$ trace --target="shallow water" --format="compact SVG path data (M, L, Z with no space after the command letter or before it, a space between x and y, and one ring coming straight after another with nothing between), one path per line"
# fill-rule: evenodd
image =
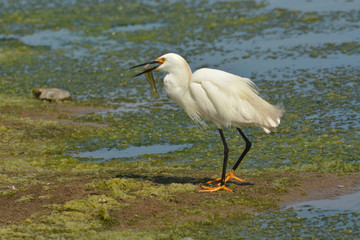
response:
M333 199L326 199L309 201L298 203L290 207L294 209L300 217L304 217L309 218L324 214L328 215L332 214L333 215L344 212L355 212L360 213L360 191L354 193L341 196L337 197Z
M359 3L355 1L339 0L327 0L329 1L323 0L301 0L296 2L298 3L295 4L289 1L285 0L268 0L267 2L269 3L269 7L274 8L284 8L297 10L304 11L318 11L320 12L325 11L323 12L332 11L345 11L356 10L360 9Z
M136 157L140 155L153 154L166 154L175 151L181 151L192 146L189 144L176 145L164 144L161 145L143 146L135 147L137 146L131 146L125 149L120 150L116 149L111 149L103 148L92 151L82 152L75 154L72 156L93 161L100 162L106 161L114 159L125 158L132 158L128 161L137 161Z
M232 239L236 238L243 239L332 239L357 239L360 233L359 225L360 217L360 191L352 194L342 196L335 199L329 199L305 202L296 204L286 209L261 213L254 217L227 220L215 226L207 227L202 228L201 236L211 236L206 239ZM193 239L197 239L195 234Z

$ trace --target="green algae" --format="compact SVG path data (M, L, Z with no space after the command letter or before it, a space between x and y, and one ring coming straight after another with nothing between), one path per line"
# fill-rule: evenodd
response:
M103 224L107 224L113 220L109 216L109 212L122 206L116 201L108 197L99 195L101 196L93 196L77 201L70 201L62 206L49 206L49 208L54 209L49 216L43 216L36 220L31 218L20 224L16 227L16 231L10 227L4 227L0 229L2 236L6 236L10 238L19 238L24 237L31 238L39 234L44 237L51 238L61 235L66 238L71 237L80 237L86 235L91 235L95 233L95 231L100 230L104 228Z
M32 200L34 197L34 195L32 194L24 196L23 196L20 198L15 201L17 202L29 201Z
M14 154L12 148L4 148L2 154L6 155L13 155L11 159L2 161L2 167L8 171L21 172L22 176L16 179L3 174L2 181L8 185L12 184L25 187L24 182L31 180L33 184L39 184L39 181L35 181L37 174L66 173L67 176L57 177L62 181L91 174L104 177L113 172L125 172L147 176L167 172L168 176L183 176L195 174L197 168L206 168L218 171L221 167L221 144L212 130L192 128L184 129L174 129L171 123L157 126L156 121L144 121L150 119L148 115L142 116L131 115L135 122L142 122L141 127L127 130L131 123L124 124L117 120L119 116L109 116L104 119L82 117L81 122L93 119L94 121L107 123L108 127L102 128L91 126L76 127L62 123L46 120L35 121L29 118L20 118L16 115L26 109L52 112L51 105L32 100L14 97L10 98L4 97L2 108L4 110L11 106L15 106L15 111L9 113L1 119L11 119L12 125L2 125L2 135L8 139L12 135L14 143L21 142L21 147L26 154ZM117 223L111 213L121 208L132 207L131 203L121 201L134 201L139 198L150 197L165 201L172 200L177 193L189 193L196 194L197 185L186 183L172 183L167 185L157 184L149 180L118 177L107 180L94 181L89 186L101 191L103 195L96 195L82 199L69 201L63 205L48 206L54 211L51 215L30 218L24 222L0 229L3 234L10 237L28 237L39 233L49 237L61 236L65 237L92 238L95 232L100 232L100 236L108 237L117 235L132 238L142 237L145 233L154 238L170 239L185 235L179 234L182 227L167 233L146 232L139 231L132 233L125 231L106 231L107 227ZM198 139L212 139L216 141L213 148L204 143L198 143L197 139L190 140L196 143L192 148L180 153L158 155L152 160L148 159L135 163L126 163L115 161L104 163L82 162L72 157L61 156L69 150L76 149L67 141L81 143L82 147L88 149L93 145L88 139L95 138L106 141L94 147L105 145L116 139L115 135L121 136L131 142L143 141L148 138L147 142L160 141L164 136L171 140L171 135L165 132L170 130L187 137L195 132ZM337 146L355 148L347 143L338 135L341 131L311 137L307 136L312 127L305 131L300 127L297 137L282 139L277 135L259 137L255 145L266 152L267 146L278 152L271 143L275 138L277 142L287 142L281 146L289 146L288 151L292 149L297 154L292 157L296 163L284 168L272 166L280 172L296 171L347 172L358 171L357 162L338 161L332 153L328 155L329 159L320 157L326 153L326 148ZM204 201L201 207L208 209L215 209L228 206L245 206L260 210L272 209L277 206L272 199L256 198L239 193L230 199L214 199ZM182 213L188 216L196 216L201 215L208 220L194 225L198 227L211 226L217 221L224 220L220 215L209 215L198 208L183 208ZM280 178L271 185L277 192L284 193L292 186L290 178ZM267 171L262 168L256 170L246 163L251 162L255 153L251 153L243 165L247 171L241 171L245 175L257 176ZM229 141L232 152L238 152L237 145L241 144L241 138L231 131L227 131L231 137ZM149 128L158 129L162 134L153 134L147 137L142 133L144 124ZM255 158L259 161L275 157L267 154L261 157L258 152ZM207 158L213 158L218 155L218 160L212 160L211 164L204 164L203 155ZM178 162L179 157L192 159L195 155L197 160L189 162ZM312 158L308 162L301 159L308 154L312 154ZM195 227L191 227L184 225L188 232L195 231ZM299 145L294 142L310 142L312 147L309 148L309 144ZM185 125L188 119L184 116L179 118ZM314 153L313 149L323 149L318 153ZM135 224L141 219L135 218L132 223ZM25 195L19 199L26 199L30 195ZM194 168L192 174L188 166ZM350 156L347 150L342 153ZM17 229L15 234L13 227ZM184 137L183 141L188 139Z
M288 188L289 184L293 182L294 180L290 178L286 177L284 177L282 178L276 179L272 184L271 186L276 192L281 193L288 192Z
M151 182L149 181L130 179L119 178L115 178L110 180L105 180L93 183L90 186L100 190L105 193L109 194L119 200L127 200L136 199L137 197L148 196L163 198L169 197L172 192L176 192L176 184L171 184L166 189L163 185L156 186L152 186ZM187 187L182 185L181 192Z

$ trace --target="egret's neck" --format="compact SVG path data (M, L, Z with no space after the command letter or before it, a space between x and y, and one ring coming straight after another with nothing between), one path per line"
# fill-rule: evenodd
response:
M164 81L164 86L166 93L180 105L182 105L182 103L183 99L189 97L186 95L190 94L189 89L190 82L191 80L192 74L191 70L189 66L186 62L181 66L176 67L169 69L167 69L168 74L165 76Z

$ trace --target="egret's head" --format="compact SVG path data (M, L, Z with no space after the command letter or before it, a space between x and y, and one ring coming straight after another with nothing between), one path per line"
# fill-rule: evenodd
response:
M155 70L159 70L163 71L168 72L168 73L173 72L177 69L179 69L183 68L187 64L184 58L177 54L173 53L168 53L154 60L160 64Z
M168 53L164 55L163 55L155 60L150 62L148 62L131 67L131 69L134 68L147 65L148 64L152 65L153 66L146 69L146 70L134 76L135 77L148 72L156 70L164 71L169 73L178 70L184 69L184 66L187 70L188 66L186 62L180 55L173 53Z
M168 53L152 61L137 65L130 68L130 69L142 66L144 66L144 70L140 73L135 75L134 78L140 75L145 74L146 79L153 89L154 95L158 96L153 75L152 76L152 71L157 70L163 71L173 75L180 81L190 81L191 77L191 70L189 66L185 60L180 55L173 53Z
M157 62L159 64L157 68L154 70L160 70L164 68L165 65L165 68L167 64L168 66L167 58L165 56L166 54L156 59L155 62Z

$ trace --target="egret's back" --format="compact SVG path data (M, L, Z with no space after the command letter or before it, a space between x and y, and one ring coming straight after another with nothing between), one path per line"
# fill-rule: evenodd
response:
M255 126L262 127L268 133L279 125L284 110L278 106L273 106L261 98L257 93L255 84L249 79L240 77L220 70L204 68L193 73L190 85L190 90L191 94L198 106L200 114L208 120L214 122L218 128L234 126L234 127L249 126Z

